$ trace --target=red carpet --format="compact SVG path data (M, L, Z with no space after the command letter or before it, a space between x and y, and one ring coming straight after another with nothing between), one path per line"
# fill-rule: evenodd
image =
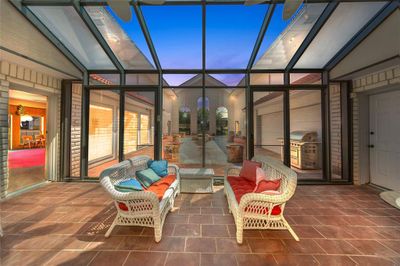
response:
M31 149L21 150L9 151L8 156L9 169L10 168L25 168L43 166L45 165L45 150L46 149L43 148L39 149Z

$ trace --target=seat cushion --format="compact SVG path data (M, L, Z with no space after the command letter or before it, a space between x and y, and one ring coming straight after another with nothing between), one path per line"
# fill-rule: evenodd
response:
M161 201L164 195L164 194L175 180L176 180L176 178L175 174L170 174L165 177L154 183L146 189L146 191L150 191L155 193L160 201Z
M115 189L121 192L126 192L139 191L143 191L143 188L139 182L135 179L133 178L129 178L131 179L124 180L120 182L119 182L114 185Z
M237 203L240 204L240 199L241 201L242 196L248 193L253 193L254 190L257 183L249 181L246 179L241 177L233 176L228 176L227 179L234 193ZM272 210L272 215L278 215L282 212L280 206L274 206ZM264 214L268 214L268 208L265 208L263 212Z
M147 168L147 169L139 171L136 172L136 176L137 180L141 183L143 187L147 188L153 184L161 179L161 177L156 174L153 169L149 168Z
M274 180L262 180L259 182L254 190L255 193L261 193L265 191L278 191L280 187L281 181L281 179L276 179Z
M256 181L256 172L257 168L261 167L261 163L253 161L245 160L244 160L242 168L239 175L247 180L255 183Z

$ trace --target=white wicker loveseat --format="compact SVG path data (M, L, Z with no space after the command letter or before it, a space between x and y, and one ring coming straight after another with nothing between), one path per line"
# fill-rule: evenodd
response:
M271 179L277 179L281 178L280 190L281 194L273 195L258 193L247 193L243 195L238 203L228 177L238 177L241 169L240 167L233 167L227 168L225 172L224 189L227 199L229 207L229 211L233 214L236 226L236 236L238 244L243 242L243 229L263 229L288 230L295 239L299 241L298 237L283 216L285 204L294 194L297 184L297 174L291 169L280 162L267 156L255 156L252 160L262 163L262 168ZM275 207L279 208L279 214L272 214Z
M120 192L114 188L114 184L122 180L134 177L137 170L143 170L148 168L147 163L151 158L147 156L140 156L126 160L104 170L100 176L100 182L114 200L117 211L117 215L105 236L109 237L113 229L116 225L127 226L137 226L154 227L155 241L160 242L162 235L162 229L167 214L173 206L175 197L180 193L180 183L179 170L177 166L169 164L168 170L170 174L174 174L176 179L165 192L161 200L157 196L154 192L148 191Z

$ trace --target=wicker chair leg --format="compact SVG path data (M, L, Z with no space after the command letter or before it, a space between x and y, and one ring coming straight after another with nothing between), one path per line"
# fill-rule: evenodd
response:
M117 221L118 215L114 220L107 232L106 232L105 236L107 239L110 235L112 231L116 225L117 223Z
M243 240L243 227L240 223L240 221L236 226L236 233L237 243L242 244Z
M283 217L283 219L285 226L296 241L300 241L299 237L297 235L285 219Z

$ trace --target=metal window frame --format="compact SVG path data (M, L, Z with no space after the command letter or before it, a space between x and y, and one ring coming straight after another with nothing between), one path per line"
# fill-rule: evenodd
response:
M82 97L82 121L81 150L81 174L87 176L88 166L88 130L87 125L89 117L90 89L120 90L120 107L124 108L122 100L126 91L132 88L140 90L155 90L155 142L155 158L160 158L162 146L162 115L163 89L171 88L202 88L203 106L204 111L205 88L244 88L246 96L247 122L246 126L248 147L247 152L249 159L254 152L254 139L250 138L253 133L252 98L253 90L259 90L263 88L267 90L285 90L284 105L289 106L289 90L310 89L317 89L317 87L329 88L329 78L326 72L333 68L392 13L398 6L396 1L391 1L352 38L328 63L323 69L294 69L295 65L340 2L350 2L346 0L338 1L309 0L308 3L329 3L288 64L285 69L251 69L262 43L276 5L284 2L284 0L268 0L263 3L269 5L249 59L246 69L206 69L206 10L208 5L242 5L244 1L231 2L225 1L167 1L164 5L202 5L202 69L162 69L144 17L140 6L148 5L137 0L131 1L148 48L157 69L124 69L121 63L108 45L84 8L84 6L101 6L108 5L103 0L9 0L22 14L80 70L83 76ZM26 6L73 6L93 35L117 69L105 70L107 69L97 70L87 69ZM164 85L163 74L202 74L202 86L191 86L185 87ZM207 74L244 74L244 85L238 86L206 86L205 79ZM250 85L250 76L254 73L284 73L284 85ZM324 76L322 85L290 85L290 73L320 73ZM104 74L120 73L120 85L107 85L101 86L89 85L89 77L91 73ZM126 74L159 74L158 85L126 85ZM329 133L329 120L329 89L325 89L328 93L321 89L321 106L323 114L323 132ZM344 122L350 126L346 129L348 141L348 154L342 156L343 161L349 161L348 169L350 173L351 144L350 117ZM285 140L285 163L290 164L290 144ZM205 167L205 128L202 128L203 135L202 164ZM119 135L119 146L123 145L123 125L120 124ZM342 101L347 100L346 104L349 104L349 87L342 97ZM285 126L285 139L290 139L290 126ZM290 112L286 112L284 117L286 125L290 124ZM324 169L330 168L327 156L324 160ZM351 2L372 2L377 0L352 0ZM120 123L124 121L124 112L120 112ZM118 156L120 160L124 157L120 147ZM324 136L324 142L330 142L329 135ZM349 106L347 106L347 115L349 112ZM64 119L67 114L63 111ZM349 174L349 179L351 182L351 174Z

